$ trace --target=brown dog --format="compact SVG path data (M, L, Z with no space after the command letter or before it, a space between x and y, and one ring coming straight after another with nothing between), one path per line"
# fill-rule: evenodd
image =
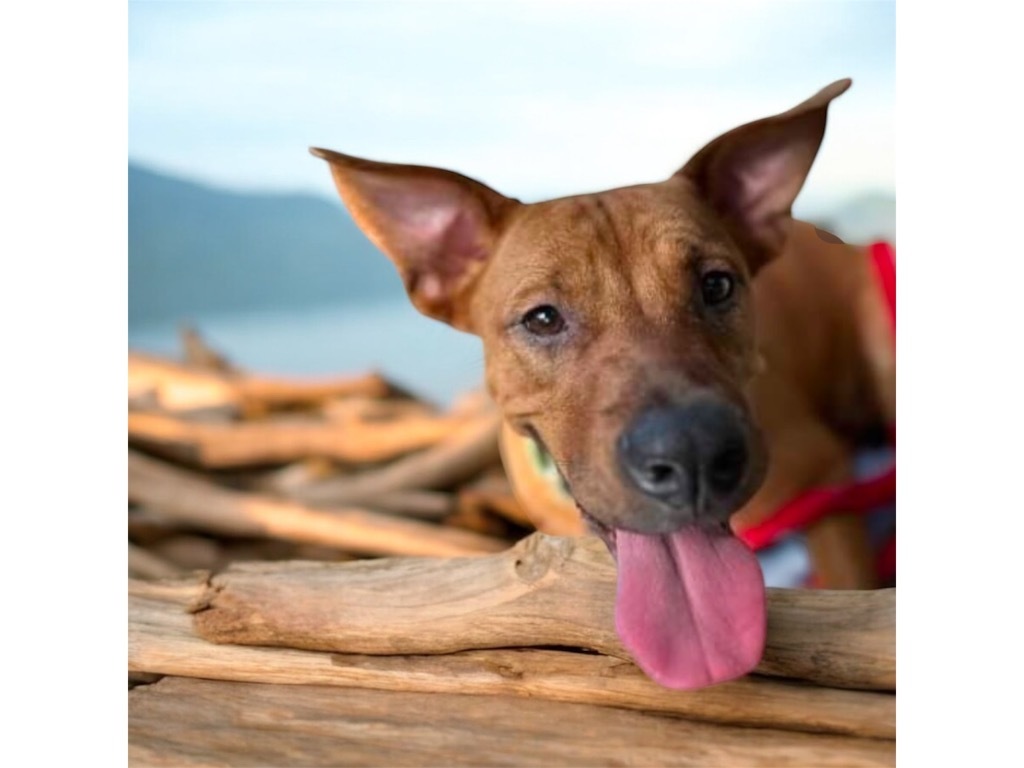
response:
M884 310L864 256L791 216L791 207L810 169L824 133L828 104L851 85L844 79L787 112L739 127L709 143L667 181L525 205L464 176L441 169L373 162L314 148L313 153L329 162L340 195L361 228L396 264L419 311L483 338L488 388L514 430L537 439L553 457L586 519L607 543L619 563L616 627L642 668L662 684L692 689L749 672L761 658L765 632L765 593L757 559L730 531L729 521L755 522L806 488L849 476L852 450L862 435L892 422L896 381ZM821 567L826 586L870 586L865 537L856 518L819 525L810 542L818 563L843 563L846 570Z

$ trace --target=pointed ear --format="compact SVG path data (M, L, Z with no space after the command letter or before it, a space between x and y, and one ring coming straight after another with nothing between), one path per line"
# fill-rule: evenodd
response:
M824 134L829 103L848 89L852 81L845 79L833 83L802 103L786 112L738 127L714 140L697 153L676 175L687 177L724 220L730 231L747 254L752 272L756 271L780 251L784 245L792 222L791 207L811 168Z
M494 247L503 223L518 201L507 198L480 183L456 173L436 168L375 162L312 147L311 154L328 161L339 194L356 222L373 243L395 263L413 303L422 313L465 330L470 330L459 299L481 269Z

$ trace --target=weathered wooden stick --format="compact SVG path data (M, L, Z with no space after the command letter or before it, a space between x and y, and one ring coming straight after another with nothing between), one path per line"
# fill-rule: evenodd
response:
M273 495L290 495L294 490L315 481L331 477L337 474L336 465L330 459L321 458L306 458L266 472L251 484L250 490L268 492Z
M179 336L182 347L182 356L185 365L191 368L210 371L216 373L231 375L239 374L240 370L224 355L209 345L196 328L186 325L179 328Z
M497 439L501 418L496 412L490 411L465 423L445 440L426 450L397 460L387 466L355 475L329 479L296 489L293 496L303 501L319 504L362 504L384 494L413 489L443 489L468 479L499 461Z
M601 542L593 538L569 539L535 534L500 555L474 559L399 559L356 562L340 566L296 563L240 565L212 578L207 595L196 605L196 632L211 641L369 654L439 654L471 649L549 646L585 648L629 660L614 628L615 565ZM757 671L771 675L798 678L836 687L895 690L895 590L844 592L770 590L767 649Z
M381 423L367 423L353 420L340 425L317 419L287 419L234 423L201 423L153 413L131 412L128 416L129 440L152 450L208 468L225 468L289 462L308 457L323 457L350 463L367 463L385 461L438 443L464 423L463 419L442 417L421 417Z
M423 692L511 695L612 706L679 715L694 719L733 724L895 739L895 698L892 694L832 689L752 677L694 692L671 691L652 682L634 664L608 656L535 649L472 651L436 656L369 656L332 654L310 651L211 644L196 635L186 609L203 593L204 585L196 578L171 585L133 582L129 586L129 670L180 676L268 683L313 684Z
M496 514L483 506L460 506L455 512L444 519L442 524L456 528L474 531L481 534L512 540L520 538L507 519Z
M472 516L484 511L498 515L517 525L530 529L535 527L515 494L504 467L483 474L457 491L458 512Z
M484 510L498 514L504 518L528 529L532 529L533 525L515 496L510 493L504 493L500 491L480 490L471 487L462 489L457 494L458 507L460 511L468 513Z
M357 396L349 396L342 398L333 398L325 400L319 408L319 413L325 418L331 421L346 423L357 421L387 422L409 418L437 417L439 411L435 406L419 400L399 398L382 399L377 397ZM464 418L469 414L455 413L453 415Z
M434 555L438 556L469 555L500 551L508 546L508 542L473 533L356 509L315 510L296 503L222 488L186 470L182 470L135 452L129 452L129 495L131 499L143 503L168 517L175 517L203 530L235 536L274 537L297 542L321 544L366 554Z
M138 352L130 352L128 358L128 395L130 400L140 400L150 396L161 409L174 412L223 407L240 407L239 395L230 380L223 376L177 364L167 360Z
M129 763L133 766L336 766L340 765L385 766L671 766L797 768L857 768L895 764L894 741L721 725L592 705L532 699L527 705L520 697L339 689L316 685L274 685L169 677L129 692Z
M163 677L162 675L139 672L129 672L128 681L129 690L139 685L151 684L159 680Z
M353 396L385 397L397 391L388 381L376 373L343 377L317 379L283 378L243 375L239 376L191 367L140 352L130 352L128 360L128 380L129 398L137 399L148 393L153 395L160 408L172 412L229 406L243 411L250 406L275 407L316 405L330 398Z
M148 549L184 571L203 570L215 570L220 568L226 558L222 543L209 537L188 533L178 533L150 544Z
M151 578L156 579L173 577L179 575L182 571L171 563L141 547L129 542L128 547L128 567L129 575L139 578Z
M408 490L406 491L397 491L375 497L369 505L375 510L426 520L440 521L456 510L456 498L453 494L437 491Z
M153 542L174 535L182 528L181 522L158 513L148 508L137 507L128 511L128 534L130 539L143 546L147 546Z
M299 379L248 375L237 380L235 385L243 401L274 408L316 405L328 399L355 396L383 398L395 394L397 390L380 374L372 372L367 374L317 379Z

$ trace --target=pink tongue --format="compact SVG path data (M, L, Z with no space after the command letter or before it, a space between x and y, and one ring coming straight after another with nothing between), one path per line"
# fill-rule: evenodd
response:
M730 680L752 671L760 661L764 648L766 628L766 598L762 573L755 555L739 540L725 531L715 532L692 525L670 535L651 536L616 530L618 585L616 604L616 625L619 636L644 671L657 682L669 688L693 689Z

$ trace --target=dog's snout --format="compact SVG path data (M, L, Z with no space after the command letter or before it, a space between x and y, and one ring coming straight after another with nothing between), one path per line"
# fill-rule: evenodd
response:
M702 397L677 405L655 407L642 412L620 437L618 447L619 459L626 476L644 494L673 507L724 518L734 510L728 503L745 478L749 461L746 430L737 409L716 398Z
M626 474L642 492L661 501L685 503L692 499L696 490L694 482L695 454L687 427L688 421L686 409L660 407L643 412L622 435L619 442L619 457Z

